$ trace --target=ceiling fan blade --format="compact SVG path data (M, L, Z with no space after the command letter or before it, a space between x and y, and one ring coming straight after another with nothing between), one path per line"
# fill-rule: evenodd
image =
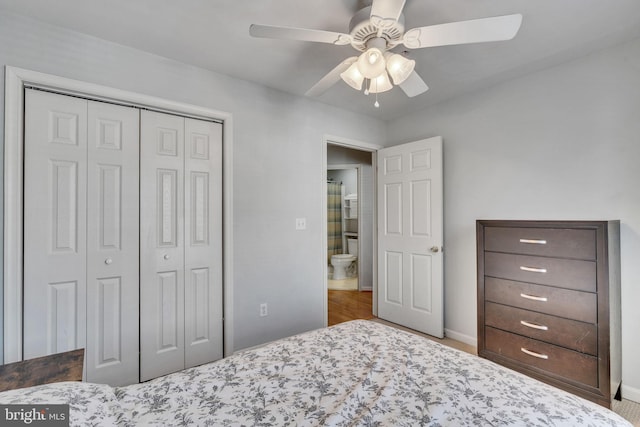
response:
M403 43L406 47L411 49L449 45L495 41L510 40L516 35L520 27L522 20L522 14L514 14L510 15L456 22L422 27L411 29L404 34Z
M427 91L428 87L419 75L414 71L413 71L406 80L399 85L408 97L414 97Z
M254 37L293 40L326 43L338 45L345 45L351 43L351 36L347 34L333 32L320 30L306 29L287 27L252 24L249 29L250 35Z
M347 69L359 58L355 56L348 58L339 64L319 81L310 89L304 94L307 96L319 96L322 94L341 79L340 74L347 70Z
M406 1L407 0L373 0L370 15L371 23L378 28L385 28L391 26L399 19Z

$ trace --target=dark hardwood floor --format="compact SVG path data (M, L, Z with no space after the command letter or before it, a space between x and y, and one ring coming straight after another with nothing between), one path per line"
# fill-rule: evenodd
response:
M372 310L372 291L342 290L328 290L328 324L329 326L355 319L373 319Z

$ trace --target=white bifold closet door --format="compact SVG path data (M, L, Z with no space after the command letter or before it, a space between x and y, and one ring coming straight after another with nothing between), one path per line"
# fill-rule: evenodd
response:
M24 233L24 309L23 354L24 359L85 347L85 377L87 381L119 385L137 382L139 365L138 349L139 257L139 192L139 110L67 96L28 89L25 96Z
M140 234L141 254L140 265L141 283L140 328L141 334L140 377L142 381L221 358L222 354L222 130L222 124L148 111L141 111L141 227Z

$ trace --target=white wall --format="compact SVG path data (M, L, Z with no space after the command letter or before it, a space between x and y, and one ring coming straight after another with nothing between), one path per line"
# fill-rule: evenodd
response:
M330 168L327 172L327 178L333 180L334 182L341 183L345 186L345 195L352 194L357 194L357 171L354 167L353 169L342 169L332 170ZM328 165L331 167L331 164Z
M640 71L640 39L569 63L501 84L490 89L444 103L390 123L387 130L394 144L439 135L444 138L445 208L445 327L448 331L476 339L476 288L475 219L621 219L622 286L623 394L640 402L640 343L636 329L640 322L640 230Z
M0 65L4 82L4 65L10 65L233 113L234 231L234 349L247 347L324 325L322 262L325 258L321 235L323 137L327 134L380 144L385 133L383 122L334 108L305 98L297 97L88 36L47 25L0 10ZM307 230L295 231L295 217L307 217ZM0 127L4 117L4 84L0 84ZM269 316L264 318L258 316L260 302L269 303Z

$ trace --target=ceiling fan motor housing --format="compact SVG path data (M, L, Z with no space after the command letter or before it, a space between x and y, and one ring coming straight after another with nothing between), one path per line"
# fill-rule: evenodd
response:
M386 41L386 47L380 50L384 51L392 48L401 43L404 31L404 16L402 13L397 20L384 20L385 26L380 28L372 24L371 19L371 7L369 6L358 11L353 17L349 25L349 29L352 40L351 45L357 50L364 52L370 39L381 38Z

